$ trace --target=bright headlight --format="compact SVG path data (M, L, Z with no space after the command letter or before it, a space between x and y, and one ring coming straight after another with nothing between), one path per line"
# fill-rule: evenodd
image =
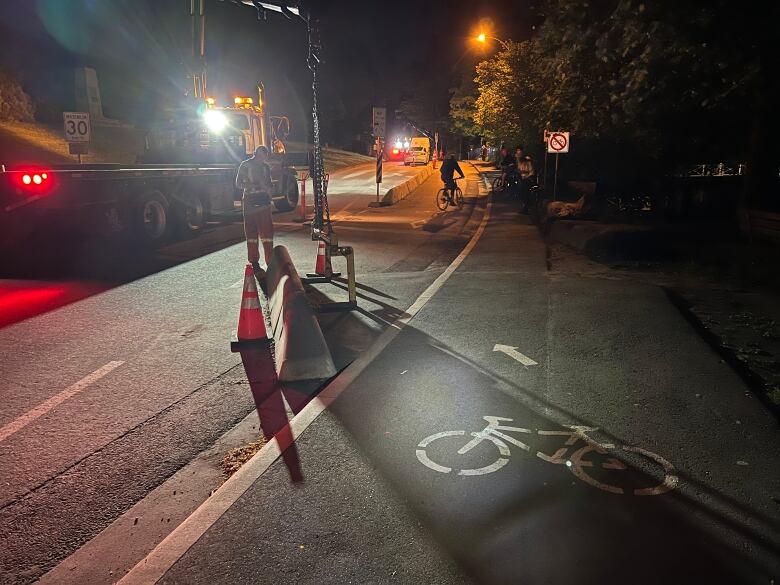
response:
M227 119L222 112L215 110L207 110L203 115L205 123L209 130L218 134L223 130L227 123Z

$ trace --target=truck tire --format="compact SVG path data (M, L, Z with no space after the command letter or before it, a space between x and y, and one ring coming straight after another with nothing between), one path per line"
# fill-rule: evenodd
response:
M184 196L180 201L175 202L172 211L172 219L177 233L183 236L191 235L197 233L204 227L206 220L206 210L202 200L196 193Z
M291 177L286 180L286 192L284 196L273 200L275 206L278 211L283 212L294 210L298 203L299 198L298 183L294 178Z
M131 218L134 235L141 243L152 246L161 243L165 238L168 232L169 206L163 195L158 191L148 191L141 194L131 211Z

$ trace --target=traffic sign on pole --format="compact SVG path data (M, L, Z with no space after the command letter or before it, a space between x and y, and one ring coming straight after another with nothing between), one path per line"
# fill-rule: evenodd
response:
M386 108L382 107L373 107L373 135L376 137L380 137L384 138L386 133Z
M570 145L570 133L568 132L559 131L550 133L547 145L547 153L559 154L568 153Z
M79 164L81 164L83 154L88 154L91 132L90 117L89 113L83 112L63 112L63 116L65 137L69 145L69 153L77 155Z
M91 134L90 117L89 113L83 112L63 112L64 128L66 141L73 142L89 143L91 139Z

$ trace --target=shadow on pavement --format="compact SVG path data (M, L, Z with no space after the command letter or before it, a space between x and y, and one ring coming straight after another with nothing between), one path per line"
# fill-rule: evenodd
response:
M471 577L480 582L505 583L510 575L523 575L526 582L565 583L657 583L660 575L681 575L680 582L664 578L665 582L766 583L780 560L780 550L771 537L778 529L777 521L677 470L668 472L656 455L623 443L604 429L583 435L594 442L616 445L605 454L561 424L591 426L590 422L564 410L529 389L493 373L409 325L329 409L367 457L430 532ZM502 423L528 432L499 431L521 444L491 433L511 452L511 458L490 438L462 455L457 452L469 442L471 434L487 427L481 416L503 416L512 420ZM364 314L382 326L396 320L404 311L362 292L359 297L381 306L381 310ZM339 315L339 332L371 339L379 335L354 315ZM459 431L433 439L422 449L435 465L453 470L444 474L424 467L414 456L425 439L420 427L435 433ZM657 495L634 495L650 493L672 475L679 481L674 490ZM502 469L469 477L469 471L503 460ZM339 368L360 353L353 350L341 354ZM421 371L403 371L405 364L425 366ZM387 429L385 440L377 440L378 429ZM332 347L339 342L325 331Z
M493 376L423 333L409 326L330 408L374 465L448 552L477 582L502 583L523 576L523 582L568 583L656 582L767 583L780 549L752 526L757 518L765 521L764 532L777 528L771 520L679 473L682 488L656 496L631 496L635 491L659 485L666 471L648 457L631 457L619 447L607 456L591 451L577 465L568 464L587 443L580 439L553 465L536 453L553 456L573 435L556 421L564 418L570 424L589 426L587 421L561 410L511 381ZM514 458L486 439L464 455L458 452L470 439L470 432L482 431L486 423L472 413L512 418L504 423L530 432L502 431L527 446L522 448L498 437ZM424 468L414 457L427 438L414 435L421 427L435 434L454 430L460 433L435 438L423 447L426 457L449 472ZM469 476L469 472L505 458L505 469ZM409 371L399 378L400 364L427 364L423 371ZM377 441L377 429L387 429L386 440ZM607 434L598 433L599 443L615 440ZM594 480L578 482L578 470ZM738 542L743 538L749 542L749 555ZM611 493L604 486L623 489L623 494ZM675 582L669 575L692 576ZM540 413L554 410L554 419Z
M197 237L170 243L156 249L147 248L111 238L86 237L55 231L30 239L19 241L17 245L3 250L0 260L0 328L56 309L126 283L134 281L236 244L244 238L240 224L209 227Z

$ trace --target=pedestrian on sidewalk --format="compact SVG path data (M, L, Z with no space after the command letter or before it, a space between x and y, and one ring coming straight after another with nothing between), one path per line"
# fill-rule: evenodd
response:
M481 159L484 163L487 160L488 148L487 142L482 144L481 155Z
M536 170L533 160L530 156L525 154L524 146L521 145L516 148L515 157L517 164L517 169L520 181L519 186L519 196L522 207L522 212L527 213L529 206L529 196L532 188L536 182Z
M238 169L236 180L236 187L243 190L243 206L244 226L248 252L248 260L251 264L257 278L262 281L265 276L265 271L260 265L260 258L259 245L262 241L266 266L270 260L273 248L273 225L271 211L271 195L273 191L270 166L267 162L268 156L268 149L264 146L257 146L253 156L241 163Z

